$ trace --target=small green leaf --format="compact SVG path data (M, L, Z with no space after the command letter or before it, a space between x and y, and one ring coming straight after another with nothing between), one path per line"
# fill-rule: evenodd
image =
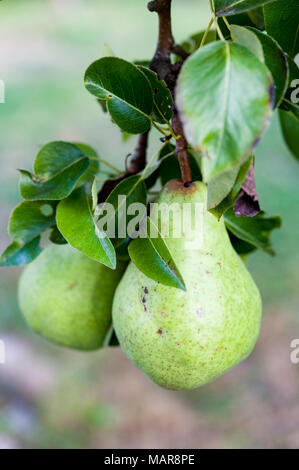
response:
M230 16L229 21L230 25L248 26L252 26L254 27L256 26L248 14L250 12L246 12L242 13L233 15ZM228 29L227 25L224 20L221 16L218 20L218 24L225 38L225 39L229 40L231 36L230 31L230 29Z
M272 78L266 66L259 61L254 55L243 46L223 41L217 41L203 47L187 59L179 76L176 96L186 136L190 144L199 152L203 154L202 163L202 170L205 181L209 181L219 174L230 168L240 165L251 153L268 127L272 113L272 97L273 85Z
M70 165L54 177L46 181L39 180L36 176L25 170L19 170L21 175L20 182L20 193L23 198L29 200L58 200L63 199L71 193L80 177L86 170L88 168L89 162L88 158L83 158L78 161Z
M248 15L253 24L252 25L248 23L247 22L246 26L252 26L258 28L259 30L263 30L265 29L264 18L263 6L260 7L255 9L253 9L247 12Z
M185 291L186 289L183 279L173 259L165 240L151 219L148 216L146 220L147 226L147 238L137 238L130 243L129 248L129 254L131 259L138 269L148 277L167 286L175 287ZM158 234L158 238L151 238L151 226L152 224Z
M165 124L165 121L169 121L172 117L173 112L172 111L173 99L170 91L167 87L165 82L159 79L156 73L152 71L147 67L139 66L138 68L144 73L148 80L151 86L154 99L154 105L153 112L152 116L154 120L162 124Z
M216 208L225 198L230 192L236 180L240 168L238 167L233 168L225 171L214 178L208 183L208 197L207 206L208 210Z
M226 196L217 206L210 208L210 212L214 214L218 219L231 207L235 204L242 186L253 160L253 156L249 157L242 166L239 168L232 187L229 192ZM208 193L208 205L209 203L209 192ZM222 174L218 177L221 178ZM207 190L209 191L209 185Z
M266 31L271 36L280 44L281 48L293 58L299 50L299 25L298 21L299 15L299 4L298 0L276 0L275 3L264 6L264 14Z
M116 263L116 259L114 247L105 233L99 231L92 212L92 199L90 195L86 193L85 187L80 187L73 192L69 197L61 201L58 205L56 219L58 229L66 240L75 248L84 253L91 258L115 270Z
M13 242L2 254L0 258L0 267L9 266L22 266L27 264L31 262L40 254L42 250L39 245L40 241L40 236L38 236L26 244L21 244L17 242Z
M288 61L286 56L281 48L277 42L271 37L255 28L247 27L246 29L254 33L259 40L262 46L266 66L267 66L271 73L274 81L275 89L275 107L279 106L287 89L288 85L289 77L289 70Z
M114 57L106 57L97 61L90 65L85 74L85 85L88 91L99 99L107 101L107 108L114 122L124 131L134 134L144 133L149 130L151 125L149 116L151 115L153 108L153 96L150 84L144 74L134 65L121 59Z
M0 259L0 266L24 265L33 260L41 251L39 244L40 235L47 229L55 226L55 204L51 201L24 201L14 209L10 217L8 231L14 242L5 250Z
M51 142L43 147L38 153L34 163L34 175L25 170L21 170L20 187L21 196L25 199L32 200L58 200L67 197L75 187L81 176L85 173L89 166L89 160L81 148L76 145L65 142Z
M8 231L13 240L21 244L25 244L37 237L39 235L48 228L55 225L55 204L51 201L24 201L14 209L10 217Z
M263 250L272 255L275 254L271 246L270 235L273 229L281 228L281 220L278 216L266 218L262 212L253 217L236 217L234 213L233 209L229 209L224 216L225 222L228 229L234 236L255 247Z
M34 166L34 173L42 180L47 180L55 176L67 167L72 164L87 156L83 150L77 145L62 141L53 141L43 146L38 153L35 159Z
M83 184L95 175L100 172L100 165L97 152L90 146L84 143L78 142L73 143L80 149L81 149L85 157L86 155L89 159L89 166L85 173L82 175L77 183L77 187L82 184Z
M277 0L213 0L216 16L225 16L232 15L254 9L266 4Z
M231 27L231 37L235 42L244 46L248 49L255 55L258 57L261 62L265 63L263 48L261 43L259 39L255 33L251 30L241 26L232 24Z
M286 143L289 149L295 157L299 160L299 146L298 142L299 130L299 120L294 117L290 112L279 110L279 115L282 132Z

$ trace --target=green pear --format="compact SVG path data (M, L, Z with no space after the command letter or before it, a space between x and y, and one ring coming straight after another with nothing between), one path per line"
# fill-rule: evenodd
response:
M165 388L175 390L196 388L214 379L246 358L253 349L259 333L261 316L261 300L259 292L244 264L231 245L223 219L219 220L207 210L207 189L205 184L197 182L186 188L179 180L172 180L166 185L156 202L170 205L176 202L180 210L183 203L202 204L202 243L195 248L186 243L189 232L178 238L171 236L171 230L178 214L174 212L169 222L160 220L161 232L165 238L170 227L170 233L167 243L176 264L185 282L186 291L163 285L146 277L132 262L128 267L116 291L113 304L113 322L116 334L122 348L130 360L134 363L156 383ZM193 242L197 240L198 234L194 233Z
M23 271L19 285L19 302L20 308L27 322L33 330L50 340L58 344L82 350L91 350L100 348L111 325L111 311L114 292L124 269L124 265L120 265L117 270L112 270L95 261L68 245L53 245L49 246L29 265Z

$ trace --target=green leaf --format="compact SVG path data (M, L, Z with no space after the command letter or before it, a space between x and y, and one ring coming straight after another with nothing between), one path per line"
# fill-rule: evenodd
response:
M231 36L233 40L237 43L247 47L252 53L258 57L261 62L265 63L263 48L261 43L259 39L255 33L251 30L241 26L231 24Z
M230 232L228 232L230 239L230 240L235 251L240 255L247 255L257 250L257 248L250 244L236 237Z
M40 240L40 236L38 236L26 244L21 244L17 242L13 242L3 253L0 258L0 267L9 266L22 266L27 264L31 262L40 254L42 250L39 245Z
M226 16L235 14L250 10L275 1L277 0L213 0L215 12L216 12L216 16Z
M43 147L38 153L34 163L34 175L25 170L20 170L21 175L20 182L20 193L23 198L29 200L59 200L65 198L73 191L81 176L85 173L89 166L89 159L78 146L65 142L51 142Z
M275 89L275 107L279 106L287 89L288 85L289 77L289 72L288 61L286 56L281 48L277 42L271 37L255 28L247 27L247 30L255 34L259 40L262 46L265 63L272 75L274 81Z
M0 259L0 266L24 265L33 260L41 251L39 244L40 234L49 228L55 226L55 204L52 202L24 201L14 209L10 217L8 231L14 242L5 250Z
M259 30L263 30L265 29L264 18L264 14L263 7L259 7L259 8L254 9L247 12L248 15L253 24L251 25L247 23L246 26L252 26L258 28Z
M52 243L60 245L67 244L67 242L58 229L56 225L54 226L50 234L49 239Z
M84 143L78 142L74 142L74 143L84 154L85 157L86 155L89 159L89 166L85 173L82 175L77 183L77 187L82 184L83 184L90 179L100 171L100 165L97 152L90 146Z
M154 99L154 106L152 116L154 120L162 124L164 124L172 118L173 111L172 110L173 101L171 93L169 89L167 88L166 83L158 78L157 74L146 67L138 66L139 70L141 70L147 78L151 86Z
M255 24L250 17L247 11L243 13L232 15L230 16L229 21L230 25L235 24L233 25L246 26L256 26ZM230 36L230 31L227 26L222 16L218 20L218 24L225 38L229 40L231 35Z
M129 254L131 259L138 269L148 277L167 286L175 287L185 291L186 289L183 279L173 259L165 240L151 219L148 216L146 220L147 226L147 238L137 238L130 243L129 248ZM151 226L153 226L159 236L156 238L151 238Z
M264 6L264 13L266 32L278 42L284 51L294 58L299 48L299 24L298 20L299 16L299 4L298 0L277 0L275 3Z
M201 31L198 33L194 34L189 38L180 44L183 49L184 49L186 53L191 54L193 54L199 47L202 41L205 31ZM214 30L210 30L207 35L205 39L205 44L207 44L216 40L216 31Z
M225 171L214 178L208 183L208 197L207 206L208 210L213 209L219 205L231 191L236 180L240 168L238 167L233 168Z
M186 135L189 142L197 151L203 153L202 168L204 179L208 181L228 169L240 165L252 152L267 128L272 114L272 95L273 85L272 78L266 66L244 47L238 44L222 41L218 41L203 47L187 59L179 76L176 97Z
M134 134L144 133L149 130L151 125L149 116L151 115L153 108L153 96L150 84L144 74L134 65L121 59L114 57L106 57L97 61L90 65L85 74L85 85L88 91L99 99L107 101L107 108L114 122L124 131Z
M228 229L233 235L259 249L261 249L274 256L274 252L271 245L270 235L273 230L281 227L281 220L278 216L266 218L262 212L253 217L236 217L234 213L233 209L229 209L224 216L225 222Z
M246 160L244 164L239 168L237 170L237 174L234 179L233 185L230 187L229 191L225 197L217 204L215 204L215 201L221 199L219 198L214 197L214 203L212 206L212 198L213 194L209 194L211 190L209 186L212 182L208 186L208 209L219 219L228 209L234 205L244 182L252 162L254 156L252 156ZM217 188L217 181L215 181L212 191L216 193L218 189L218 195L220 190ZM231 182L234 176L234 171L230 170L232 173L230 174ZM221 178L224 173L218 176ZM231 184L227 184L226 188L227 187ZM227 177L229 182L229 175L228 177Z
M298 142L299 130L299 120L294 117L290 112L279 110L279 115L282 132L286 143L289 149L295 157L299 160L299 146Z
M116 259L114 247L105 233L99 231L92 212L92 198L86 191L86 187L80 187L73 192L69 197L61 201L58 205L56 219L58 229L66 240L75 248L84 253L91 258L113 269L116 267Z
M55 203L48 201L24 201L14 209L10 217L8 231L13 240L21 244L25 244L37 237L39 235L48 228L55 225Z
M113 221L108 214L104 214L105 211L105 203L97 214L99 222L103 215L106 217L107 229L112 221L115 228L115 237L114 242L116 246L130 235L127 230L130 222L135 218L136 214L128 214L128 210L129 206L135 203L141 203L146 211L147 192L145 184L142 178L136 174L123 180L112 190L105 202L112 205L114 209L113 216ZM145 217L141 214L141 219Z
M72 164L87 156L83 150L77 145L62 141L53 141L43 146L38 153L35 159L34 166L34 173L42 180L47 180L55 176L67 167Z
M299 103L298 105L299 97L299 68L294 60L289 56L287 56L289 67L289 81L287 90L283 99L281 103L280 108L291 112L299 121Z

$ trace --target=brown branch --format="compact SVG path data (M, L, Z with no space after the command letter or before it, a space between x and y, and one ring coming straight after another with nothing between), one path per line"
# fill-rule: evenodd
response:
M148 132L145 133L141 134L140 134L135 150L131 159L130 164L126 171L126 173L133 174L139 173L141 171L145 168L146 162L146 154L148 142Z
M148 9L153 12L157 12L159 19L159 31L158 42L155 54L150 64L150 68L158 74L160 79L165 80L168 74L171 73L171 63L170 56L172 48L174 44L174 40L172 35L171 22L171 0L155 0L148 3Z
M148 3L148 10L157 12L159 17L159 35L157 48L153 59L151 63L150 68L156 72L160 79L164 80L171 91L175 102L175 86L178 74L182 65L182 62L172 65L170 56L172 51L179 55L185 60L188 56L180 46L176 45L172 34L171 21L171 0L156 0ZM179 117L178 111L174 103L174 110L172 125L175 134L180 137L176 142L176 148L175 152L179 162L183 183L185 184L191 181L192 177L187 147L187 141L184 135L183 127Z
M176 135L180 137L176 142L175 154L178 158L179 163L183 182L186 187L192 179L192 175L190 166L189 157L187 150L187 145L188 147L187 141L184 135L182 124L179 117L178 111L175 108L172 122L174 131Z
M111 179L107 179L98 194L98 203L104 202L107 198L113 189L123 180L131 176L140 172L145 168L146 162L146 154L148 142L148 136L149 132L139 135L138 141L134 152L129 165L124 173L116 178Z
M172 47L172 52L178 56L182 59L184 60L188 58L191 55L185 51L180 45L176 44L175 43Z

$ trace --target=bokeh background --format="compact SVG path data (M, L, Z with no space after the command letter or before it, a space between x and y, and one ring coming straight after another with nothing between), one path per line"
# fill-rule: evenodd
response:
M298 260L299 223L298 218L299 196L298 186L299 166L285 147L276 117L257 151L256 158L257 184L262 208L271 215L281 214L284 226L272 236L277 255L274 259L263 253L252 254L249 267L261 290L264 303L262 330L257 346L250 358L211 384L192 392L169 392L156 386L130 363L118 348L85 354L52 346L27 329L18 309L16 293L20 268L0 268L0 338L6 343L6 364L0 366L0 448L286 448L299 448L299 366L290 362L290 341L299 337L298 302L299 269ZM0 104L0 251L8 245L7 222L10 211L19 201L17 168L31 168L36 153L40 146L52 140L72 140L86 142L95 147L101 156L121 168L126 155L134 146L134 138L123 144L118 130L101 111L96 102L83 86L83 75L87 66L102 55L105 42L119 56L130 60L151 58L156 45L157 17L146 10L146 0L2 0L0 7L0 77L6 83L6 104ZM208 0L173 0L173 22L176 39L180 40L206 27L209 19Z

